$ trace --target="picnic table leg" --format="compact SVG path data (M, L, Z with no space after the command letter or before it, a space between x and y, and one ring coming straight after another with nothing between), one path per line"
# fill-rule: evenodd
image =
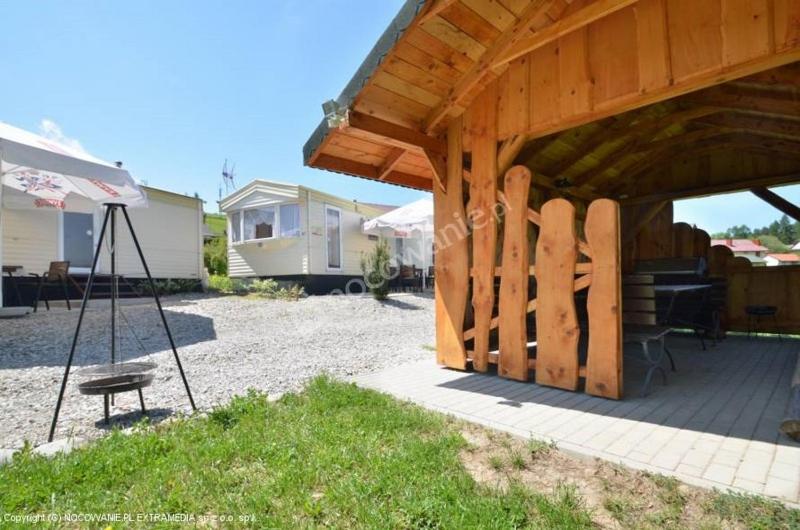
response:
M110 420L109 405L109 396L108 394L104 394L104 424L108 425Z

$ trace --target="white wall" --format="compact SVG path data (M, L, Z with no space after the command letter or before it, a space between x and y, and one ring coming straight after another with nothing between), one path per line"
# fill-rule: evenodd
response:
M149 207L145 209L130 209L129 213L152 274L157 278L200 278L202 273L202 202L198 200L147 188ZM26 274L30 272L40 273L46 271L50 262L62 259L60 244L60 213L55 210L31 210L3 209L3 265L23 265ZM132 277L143 277L144 273L120 211L118 218L118 264L120 273ZM103 215L102 210L74 200L69 208L88 213L95 211L95 237L99 236ZM101 273L110 273L110 264L107 250L104 246L99 269Z

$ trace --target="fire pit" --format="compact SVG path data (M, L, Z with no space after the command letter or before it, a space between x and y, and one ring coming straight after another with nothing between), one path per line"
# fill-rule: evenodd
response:
M75 374L85 380L78 385L79 392L84 395L104 395L104 423L109 424L109 396L120 393L136 390L139 396L142 413L146 413L143 397L141 389L151 385L155 375L154 370L158 366L154 363L144 362L125 362L86 368Z

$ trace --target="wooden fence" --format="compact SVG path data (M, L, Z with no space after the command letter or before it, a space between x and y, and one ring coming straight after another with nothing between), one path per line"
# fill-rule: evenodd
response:
M715 276L725 278L727 282L727 298L724 319L726 330L737 331L748 331L748 319L744 308L749 305L770 305L778 308L776 319L762 318L758 324L757 331L773 333L800 333L800 266L754 267L747 258L734 256L730 249L724 246L711 247L708 257L710 273Z
M464 370L469 360L476 371L487 371L490 364L496 364L499 376L525 381L534 369L536 383L572 390L578 390L580 377L584 377L586 393L617 399L622 397L620 221L618 203L605 199L595 200L587 209L582 238L576 233L576 213L574 205L561 198L549 200L537 211L528 207L532 176L526 167L516 166L505 172L502 191L471 179L469 211L472 226L459 238L459 219L464 215L459 164L450 164L444 188L435 190L437 233L436 241L437 357L439 364ZM580 332L574 293L587 288L588 351L585 365L581 365L578 348ZM472 326L461 333L467 310L467 291L470 286L472 294ZM490 335L495 328L498 336L498 351L490 352ZM530 224L538 229L534 251L530 253ZM500 261L497 265L498 226L502 227ZM528 329L527 315L535 311L535 330ZM530 276L535 276L535 297L529 293ZM530 357L528 343L536 341L535 357ZM484 157L493 160L492 152L477 158L473 152L473 162ZM500 281L495 302L495 283L498 276ZM455 154L461 147L450 142Z

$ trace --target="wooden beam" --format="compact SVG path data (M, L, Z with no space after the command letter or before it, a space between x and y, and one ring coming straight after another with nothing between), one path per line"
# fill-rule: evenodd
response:
M375 180L379 180L379 168L365 163L324 154L317 157L314 167L325 169L336 172L359 176ZM395 171L390 171L383 180L383 182L391 183L410 187L430 191L432 182L431 179L421 176Z
M448 8L455 4L457 0L439 0L435 2L431 1L426 2L424 7L417 17L416 24L420 25L429 20L439 15Z
M750 189L753 194L785 214L800 222L800 208L794 204L773 192L765 187L755 187Z
M754 187L765 187L796 183L800 183L800 172L759 177L740 181L729 182L688 189L681 189L661 193L630 197L619 200L625 205L648 203L654 201L670 201L680 199L707 196L723 193L747 190Z
M426 160L432 172L434 180L442 190L446 190L446 180L447 182L446 172L447 164L444 156L426 149L423 152Z
M730 112L713 116L705 116L698 118L695 122L703 125L719 127L723 127L778 137L796 140L800 140L800 121L776 118L766 118L762 116L736 112Z
M538 31L531 36L517 41L510 46L493 61L492 67L496 68L516 59L578 29L588 25L617 11L635 3L639 0L596 0L585 7L569 15Z
M392 150L378 171L378 180L382 181L391 173L401 160L402 158L407 152L406 150L399 148L393 148Z
M426 149L443 155L447 154L446 144L442 140L419 131L359 112L350 110L345 121L340 127L343 132L360 131L367 134L380 142L397 145L398 143L410 149L422 150Z
M599 164L590 169L571 178L571 184L575 186L581 186L592 182L610 168L615 166L625 158L640 149L650 149L653 144L651 141L668 127L702 116L706 116L719 111L710 107L699 107L670 114L651 122L647 122L640 128L631 130L630 134L633 138L630 143L625 144L602 159ZM686 141L696 141L689 137Z
M724 85L710 88L683 97L681 100L694 104L717 107L726 110L743 111L787 118L797 120L800 116L800 99L789 97L783 97L779 94L774 97L761 93L756 94L751 91L734 91Z
M637 179L638 176L665 161L672 158L684 159L688 157L726 149L736 149L794 158L800 156L800 143L781 140L766 139L740 134L729 134L727 138L716 137L703 140L687 145L680 143L667 146L659 150L654 150L625 168L621 169L620 173L616 178L616 183L609 189L613 193Z
M514 161L528 140L527 135L515 135L501 143L501 145L498 153L498 174L504 175L511 167L514 163Z
M495 75L492 71L492 64L498 56L525 36L537 18L547 12L551 6L551 2L544 0L532 0L511 28L500 36L491 48L485 51L478 61L463 75L443 99L426 117L424 130L429 133L433 131L445 117L449 115L454 108L461 105L464 99L475 87L489 75Z

